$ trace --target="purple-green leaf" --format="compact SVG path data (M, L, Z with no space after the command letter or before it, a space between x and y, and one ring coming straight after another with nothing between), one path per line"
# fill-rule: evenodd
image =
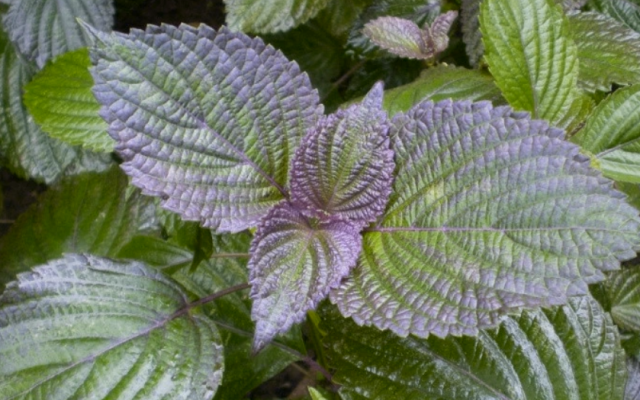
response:
M382 109L383 86L378 82L360 104L354 105L321 119L304 139L294 158L291 181L291 189L292 201L303 210L315 214L330 216L364 225L375 220L383 211L390 193L394 167L393 152L389 149L388 122L386 114Z
M291 159L305 131L314 124L322 112L317 93L311 86L307 75L301 72L297 64L289 61L278 51L261 40L223 28L217 32L204 24L199 27L149 26L146 31L134 30L128 35L118 33L106 34L86 26L96 42L91 52L93 64L94 94L102 106L101 114L109 124L109 134L117 141L116 150L124 160L122 167L145 193L161 197L163 207L178 213L186 220L197 220L218 231L240 231L254 225L287 195L286 188Z
M640 245L640 222L637 212L601 173L591 168L588 158L580 154L579 148L563 139L564 132L507 107L493 108L490 103L446 100L438 103L422 102L405 114L398 114L393 120L390 132L396 159L396 174L389 204L377 227L366 229L363 239L363 251L356 268L331 297L345 316L351 316L359 323L391 330L400 335L414 334L418 336L476 334L479 328L495 326L506 312L529 307L564 304L569 296L587 293L587 285L604 279L603 271L619 269L619 261L632 258Z
M293 324L303 321L307 311L316 307L318 303L326 297L330 289L335 288L355 264L361 248L361 238L358 228L348 222L332 219L321 219L305 217L297 209L287 202L283 202L270 211L259 226L251 246L251 256L248 267L250 272L251 296L253 300L252 319L257 322L253 348L258 351L271 341L276 334L286 332Z
M380 17L366 24L362 32L374 43L394 54L404 57L416 59L430 59L445 50L449 43L448 32L457 15L457 11L450 11L437 17L430 27L427 23L422 30L414 22L407 19L395 17Z

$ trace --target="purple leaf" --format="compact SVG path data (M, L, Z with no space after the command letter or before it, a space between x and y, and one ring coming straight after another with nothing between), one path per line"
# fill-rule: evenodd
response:
M433 49L434 54L437 54L443 51L447 48L449 41L448 33L452 25L458 14L458 11L450 11L446 13L439 15L434 21L431 27L425 26L423 32L425 41L428 45L428 47Z
M295 155L292 169L291 186L292 201L303 210L310 211L311 215L317 214L330 216L364 225L376 219L383 211L390 193L394 167L393 152L389 148L388 128L389 124L386 114L382 109L383 86L379 82L372 89L362 102L321 119L303 140Z
M402 57L418 59L425 58L424 56L428 51L422 35L422 30L412 21L406 19L395 17L380 17L367 23L363 29L363 33L378 46L392 53Z
M423 102L393 118L390 134L397 163L392 195L377 227L366 229L363 238L363 250L358 265L338 289L331 292L331 298L345 316L352 316L356 322L391 330L400 335L476 335L479 329L496 325L505 313L524 308L562 304L571 296L588 293L587 285L604 280L604 272L619 268L620 261L632 258L640 247L640 221L638 213L599 171L594 170L578 147L564 140L564 132L507 107L493 107L490 103L446 100L438 103Z
M310 218L304 216L286 201L271 210L260 224L251 245L251 256L248 267L250 272L251 294L253 300L252 319L257 322L254 343L254 352L258 351L271 341L276 334L286 332L293 324L303 321L307 311L316 307L318 303L326 297L330 289L335 288L354 265L361 249L361 237L357 227L345 221Z
M161 197L163 206L189 220L197 220L218 231L239 231L256 225L263 216L285 196L290 162L302 136L316 121L322 112L317 93L311 86L308 76L279 52L259 39L222 29L218 32L205 25L198 27L148 26L146 31L132 30L130 34L106 34L84 26L95 38L95 45L91 52L93 62L94 94L102 106L101 114L109 124L109 133L117 141L116 150L124 158L123 169L133 178L132 182L147 194Z
M425 24L424 29L420 29L414 22L406 19L394 17L381 17L367 23L362 32L378 46L392 53L403 57L417 59L431 59L446 49L449 41L448 32L457 15L457 11L450 11L437 17L431 26Z

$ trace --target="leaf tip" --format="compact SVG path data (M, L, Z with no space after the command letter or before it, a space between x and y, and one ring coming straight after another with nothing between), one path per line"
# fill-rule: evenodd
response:
M83 29L90 41L94 45L98 42L104 42L105 36L107 33L99 30L94 27L80 18L76 17L77 22Z
M383 81L377 81L370 90L365 96L362 102L362 104L368 107L380 109L382 108L383 101L384 85Z

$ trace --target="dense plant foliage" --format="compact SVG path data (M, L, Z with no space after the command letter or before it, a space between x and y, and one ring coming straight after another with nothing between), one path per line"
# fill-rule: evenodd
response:
M240 399L292 363L302 364L308 376L289 398L334 399L640 399L640 267L635 259L640 246L640 12L632 1L475 0L449 1L428 0L225 0L227 26L213 28L204 24L152 25L124 33L112 31L115 8L110 0L6 0L2 10L0 148L3 165L17 175L49 186L0 241L0 399L43 398Z

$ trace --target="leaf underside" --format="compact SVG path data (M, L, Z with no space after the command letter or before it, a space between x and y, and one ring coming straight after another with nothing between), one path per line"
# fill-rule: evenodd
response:
M287 30L305 22L316 15L327 6L330 0L272 0L268 2L257 0L224 0L226 5L227 19L227 23L233 30L241 30L245 32L262 33L272 33Z
M419 339L415 337L399 338L391 333L358 326L334 313L326 313L325 328L329 334L325 340L336 371L333 379L342 385L341 393L345 399L408 400L428 399L433 400L529 399L544 400L568 399L575 400L622 400L626 377L624 352L620 346L618 333L608 314L590 297L571 298L568 305L545 310L525 311L522 315L505 318L497 329L483 331L476 337Z
M514 109L531 112L534 118L544 119L557 126L566 126L573 113L572 107L577 97L578 62L577 49L570 37L570 30L561 8L550 0L486 0L481 3L480 23L485 52L485 58L493 75L505 98Z
M396 157L396 174L393 191L386 211L377 227L366 229L363 238L363 250L356 269L330 297L345 316L351 316L359 323L391 330L399 335L415 334L419 336L477 334L478 328L495 326L503 313L522 308L566 303L568 296L587 293L587 284L603 280L605 271L619 268L619 260L633 258L639 245L640 222L636 210L625 202L623 194L614 190L611 183L590 167L588 158L580 154L578 147L563 140L563 132L542 121L529 119L526 113L517 113L506 107L493 108L487 101L478 103L443 101L439 103L424 102L393 119L390 132Z
M254 351L258 351L271 341L276 334L286 332L293 324L303 321L307 311L316 307L319 302L325 298L331 289L336 288L354 265L361 247L361 239L359 228L345 221L307 218L289 203L285 202L272 209L259 226L251 246L251 256L248 267L250 272L251 296L253 300L252 319L257 322L253 347Z
M599 104L590 115L584 127L572 140L589 152L594 154L603 173L610 178L625 182L640 183L640 84L629 87L619 89Z
M89 72L90 60L87 48L83 48L57 57L53 62L46 65L24 88L24 102L30 113L43 130L53 137L72 145L79 145L95 151L104 152L112 152L114 143L107 133L107 124L98 114L100 106L92 94L93 80Z
M0 298L0 391L5 398L37 398L58 399L81 398L104 399L108 398L173 399L211 399L222 377L223 363L221 339L214 324L200 314L189 312L188 299L178 285L155 270L137 262L119 263L107 259L71 254L18 276L18 281L12 282Z
M609 92L613 83L621 85L633 84L640 82L640 34L627 27L614 19L598 13L579 13L568 16L572 36L576 44L580 63L579 70L579 83L582 88L592 92L599 90Z
M76 20L78 18L103 31L109 31L113 24L115 11L112 0L7 0L9 4L9 11L3 15L2 20L4 27L12 41L16 44L21 53L40 67L44 66L47 60L64 53L88 45L87 39Z
M394 167L393 152L389 149L388 122L386 114L382 109L383 88L381 83L377 83L362 102L323 118L317 124L305 137L295 155L292 169L291 186L292 203L310 215L327 216L350 221L363 226L373 221L383 212L390 193Z
M177 26L148 26L146 31L132 30L130 34L105 34L86 27L95 37L96 44L91 53L95 67L91 70L95 81L94 94L103 107L100 115L109 122L109 134L117 141L116 150L124 159L123 168L133 178L132 182L147 194L161 197L163 207L178 213L186 220L198 220L219 231L240 231L252 226L283 198L291 159L305 130L313 125L322 112L317 93L296 64L288 61L281 53L258 38L252 39L241 33L233 33L223 27L218 33L205 25L196 28L186 25Z

